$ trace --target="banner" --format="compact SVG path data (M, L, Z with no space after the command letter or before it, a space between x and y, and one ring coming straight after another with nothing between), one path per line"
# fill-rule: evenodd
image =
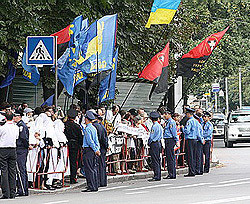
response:
M105 78L101 81L99 91L99 103L101 103L105 101L114 99L115 97L115 91L116 79L116 75L118 59L118 49L117 49L114 55L113 60L113 66L111 73Z
M151 24L169 24L173 18L176 12L181 1L182 0L154 0L154 2L151 11L150 16L147 23L145 27L148 28L150 28Z
M206 62L226 32L229 28L228 26L226 29L220 32L211 35L204 40L197 46L186 54L183 55L181 59L177 61L177 76L184 76L190 78L191 78L196 74L200 72L200 71L204 66Z

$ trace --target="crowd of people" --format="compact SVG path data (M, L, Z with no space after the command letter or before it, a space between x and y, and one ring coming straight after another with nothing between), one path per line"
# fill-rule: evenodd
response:
M199 108L195 110L188 107L185 108L185 114L181 115L163 107L149 114L142 108L125 111L115 104L110 111L103 106L87 110L77 105L72 104L66 114L59 108L48 106L38 107L33 110L25 102L19 106L3 103L0 108L0 160L2 199L28 195L28 188L38 188L52 190L63 187L63 178L60 171L69 176L69 182L73 184L78 183L77 178L81 176L86 177L87 187L84 192L98 191L98 188L107 186L107 171L106 158L108 154L112 161L118 160L123 156L121 151L112 150L111 136L126 136L127 147L126 158L132 160L139 157L143 159L144 167L154 171L154 177L148 181L161 181L161 172L166 160L168 175L165 179L176 179L176 164L181 163L182 167L187 163L189 167L189 173L185 176L190 177L209 172L210 162L210 152L213 128L210 120L211 114ZM138 168L137 161L128 163L126 171L134 174ZM122 164L113 163L110 170L114 173L123 173ZM144 148L149 150L150 157L140 157ZM180 151L184 156L186 162L178 158ZM203 168L203 153L205 157L205 164ZM161 154L163 146L165 154Z

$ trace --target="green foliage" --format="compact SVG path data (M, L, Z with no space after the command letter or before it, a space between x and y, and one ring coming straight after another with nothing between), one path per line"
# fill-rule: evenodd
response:
M224 37L210 58L204 69L190 90L192 92L197 93L209 86L214 80L223 78L237 72L238 66L246 66L249 61L249 48L250 42L249 33L250 27L249 10L249 2L237 0L232 1L226 0L183 0L173 20L170 25L152 25L150 29L146 29L145 25L148 19L153 0L143 1L145 0L86 0L82 1L64 0L1 0L0 5L0 75L5 75L7 71L5 65L8 59L8 50L11 49L21 52L25 45L26 36L31 35L49 35L62 29L71 23L75 17L82 14L86 18L88 17L91 22L105 15L118 13L118 22L117 45L119 48L119 52L118 75L135 75L141 70L156 53L163 49L167 42L170 41L170 72L173 77L175 73L176 60L174 58L174 54L187 52L212 33L221 31L230 25L230 29ZM48 88L53 87L53 79L48 72L44 72L42 76L46 79L43 81Z

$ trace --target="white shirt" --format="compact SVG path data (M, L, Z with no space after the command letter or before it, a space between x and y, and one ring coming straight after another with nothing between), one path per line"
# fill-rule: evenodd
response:
M15 148L16 146L16 140L18 139L19 135L19 127L16 125L11 121L7 121L3 126L0 126L0 148L12 147Z
M106 114L106 119L108 122L113 124L115 128L119 125L120 122L121 124L121 116L118 112L117 115L113 115L112 111L111 110L107 110L107 114L106 112L107 116Z

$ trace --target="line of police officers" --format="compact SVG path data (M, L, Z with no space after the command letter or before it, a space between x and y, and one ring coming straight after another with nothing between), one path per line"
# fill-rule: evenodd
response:
M201 117L194 115L195 112L196 111L190 108L186 108L186 113L187 121L185 126L182 126L182 131L183 131L187 147L188 173L185 177L193 177L196 175L201 175L209 172L210 164L210 154L211 142L212 138L213 126L210 120L211 115L209 112L205 112ZM179 145L179 138L177 134L176 126L176 122L171 117L172 112L165 109L164 107L159 110L165 121L165 128L163 129L159 122L160 114L157 112L150 112L150 118L153 122L153 124L148 142L150 149L150 153L152 161L152 168L154 172L154 177L148 181L161 181L161 160L160 156L161 150L161 143L162 137L165 141L165 152L167 163L168 176L163 179L176 179L176 161L174 147ZM205 156L205 164L203 170L203 153Z

